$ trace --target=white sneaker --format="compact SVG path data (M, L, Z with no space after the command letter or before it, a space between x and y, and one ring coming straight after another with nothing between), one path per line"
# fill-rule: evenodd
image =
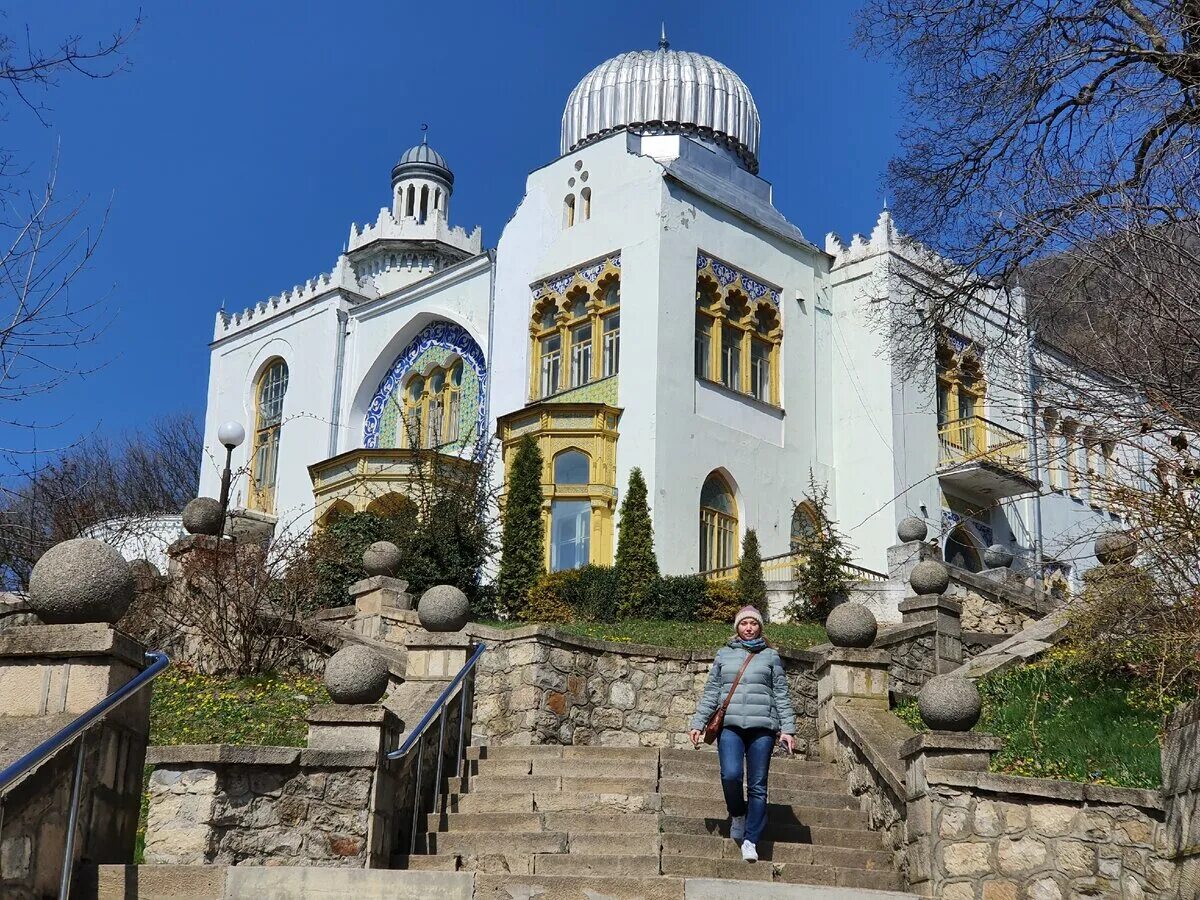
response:
M737 816L731 818L730 835L731 839L736 842L741 842L745 836L746 816Z
M743 860L747 862L757 862L758 860L756 845L745 839L741 845L741 852Z

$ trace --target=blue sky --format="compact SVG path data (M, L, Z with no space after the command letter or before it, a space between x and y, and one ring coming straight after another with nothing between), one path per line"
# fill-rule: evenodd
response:
M520 199L525 175L557 156L561 109L572 86L592 67L624 50L655 46L662 19L673 47L710 54L740 73L757 100L763 123L761 175L774 184L776 205L818 245L826 232L869 232L883 201L885 163L896 147L899 101L892 72L850 45L853 3L609 2L595 5L550 3L403 3L362 0L353 4L222 2L152 4L130 49L131 69L103 82L68 78L45 96L51 125L44 127L19 107L12 109L0 142L39 174L60 147L59 190L87 202L93 220L111 203L106 231L96 259L72 287L77 299L107 294L113 319L100 341L80 358L94 373L25 403L19 417L63 424L37 438L41 447L61 445L92 431L119 433L161 413L204 409L212 321L218 307L243 308L332 267L353 222L372 221L389 198L390 169L403 150L420 140L420 123L455 171L454 223L483 226L485 246L493 246ZM51 45L66 32L101 36L135 18L134 4L22 2L11 5L0 27L11 33L28 23L34 44Z

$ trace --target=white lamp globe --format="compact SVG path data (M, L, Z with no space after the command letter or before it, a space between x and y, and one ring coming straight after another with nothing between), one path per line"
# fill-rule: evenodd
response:
M228 421L220 426L218 430L218 438L221 444L227 448L231 449L240 446L243 442L245 438L245 431L242 425L235 421Z

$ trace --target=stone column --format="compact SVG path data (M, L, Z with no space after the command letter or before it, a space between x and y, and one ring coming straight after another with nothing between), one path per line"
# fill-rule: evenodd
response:
M822 758L828 760L836 759L837 741L834 722L834 709L840 706L850 706L887 710L889 706L889 672L891 657L889 651L869 649L877 634L877 624L872 613L863 605L856 603L843 603L832 611L826 621L827 634L834 647L816 667L817 687L817 735Z
M1168 722L1162 748L1163 794L1167 814L1166 829L1169 853L1174 856L1178 869L1179 884L1200 891L1200 752L1200 701L1195 701L1174 713Z
M27 753L134 678L147 664L144 647L112 626L129 608L134 592L134 573L117 551L98 540L76 539L55 546L40 559L31 575L28 605L44 624L13 628L0 634L0 741L6 746L9 763ZM149 689L134 695L77 739L53 754L20 779L0 788L0 808L4 809L0 839L0 896L56 895L64 854L71 789L80 746L84 751L75 856L96 863L132 862L149 728Z
M929 769L987 771L992 756L1003 744L991 735L968 733L977 721L981 711L980 696L973 682L960 676L940 675L931 679L919 693L918 702L923 722L933 730L914 736L901 745L900 754L906 765L906 853L908 885L911 891L922 896L938 896L937 872L934 857L934 801L929 792L926 774Z
M405 642L407 656L405 681L450 681L462 669L474 648L471 637L463 633L442 633L418 632L410 635Z
M941 562L925 559L912 568L909 579L913 595L901 602L899 608L905 624L932 622L935 629L935 646L930 675L945 674L959 667L963 661L961 618L962 612L961 604L943 595L949 584L949 572Z
M918 563L926 560L941 561L941 553L936 544L926 542L928 531L925 521L911 515L900 522L897 529L899 543L888 548L888 573L891 580L907 583L913 569Z

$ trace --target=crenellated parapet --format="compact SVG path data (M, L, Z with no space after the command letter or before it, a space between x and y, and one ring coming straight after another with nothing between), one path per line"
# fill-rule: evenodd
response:
M878 217L876 225L868 238L860 234L854 234L848 246L837 234L830 232L825 236L825 252L835 258L833 269L892 250L897 242L897 236L890 212L885 208Z
M223 309L217 312L213 340L219 340L294 308L318 297L337 291L352 293L360 298L373 298L374 294L370 286L361 284L347 255L341 254L331 272L320 274L278 295L273 296L239 312L230 312Z
M470 256L482 253L482 230L478 225L469 233L461 226L449 226L441 216L431 216L423 222L410 216L397 220L387 208L381 208L376 222L362 225L352 224L348 244L348 252L352 254L375 241L437 241Z

